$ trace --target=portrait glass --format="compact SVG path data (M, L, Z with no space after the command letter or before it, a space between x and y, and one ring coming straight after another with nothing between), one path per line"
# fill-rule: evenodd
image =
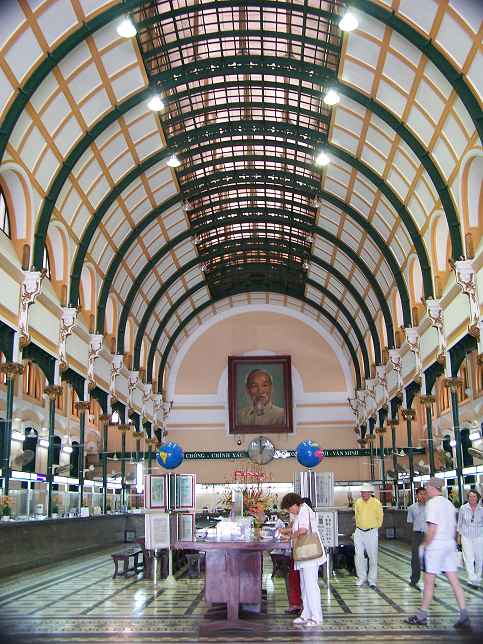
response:
M292 432L292 401L290 356L267 356L265 357L229 357L229 399L230 433L236 434L245 433L259 433L263 432L284 433Z

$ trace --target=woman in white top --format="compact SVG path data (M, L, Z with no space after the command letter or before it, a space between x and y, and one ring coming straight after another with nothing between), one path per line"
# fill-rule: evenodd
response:
M295 562L295 569L299 570L303 605L302 615L294 620L294 624L299 624L305 626L319 626L323 620L320 590L318 583L318 570L320 565L325 563L325 559L320 558L312 560ZM292 528L292 538L304 535L310 531L318 535L317 515L303 500L298 494L290 493L283 498L281 506L295 516Z
M480 502L480 494L475 490L471 490L467 496L467 503L462 506L459 511L457 530L460 536L464 561L468 577L468 583L472 586L478 588L481 582L483 565L483 507Z

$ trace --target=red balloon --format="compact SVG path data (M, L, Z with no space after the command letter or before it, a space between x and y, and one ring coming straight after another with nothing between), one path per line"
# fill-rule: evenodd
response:
M318 450L314 452L314 456L316 456L318 458L322 459L324 455L323 456L323 451L319 449L320 450Z

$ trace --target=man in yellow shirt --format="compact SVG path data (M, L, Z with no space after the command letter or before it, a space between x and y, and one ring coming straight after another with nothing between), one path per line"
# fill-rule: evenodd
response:
M378 529L382 526L383 520L383 510L382 505L379 500L372 496L374 491L372 485L368 483L364 483L361 488L361 497L357 499L354 505L356 529L354 534L355 558L355 562L358 579L356 583L357 586L362 586L368 581L370 587L375 589L377 580L378 546ZM367 575L367 564L364 553L366 553L369 560L369 572Z

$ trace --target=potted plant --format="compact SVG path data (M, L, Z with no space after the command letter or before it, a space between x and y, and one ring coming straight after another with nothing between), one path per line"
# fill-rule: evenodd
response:
M12 512L11 505L12 501L11 497L3 496L0 505L0 512L2 521L10 521Z

